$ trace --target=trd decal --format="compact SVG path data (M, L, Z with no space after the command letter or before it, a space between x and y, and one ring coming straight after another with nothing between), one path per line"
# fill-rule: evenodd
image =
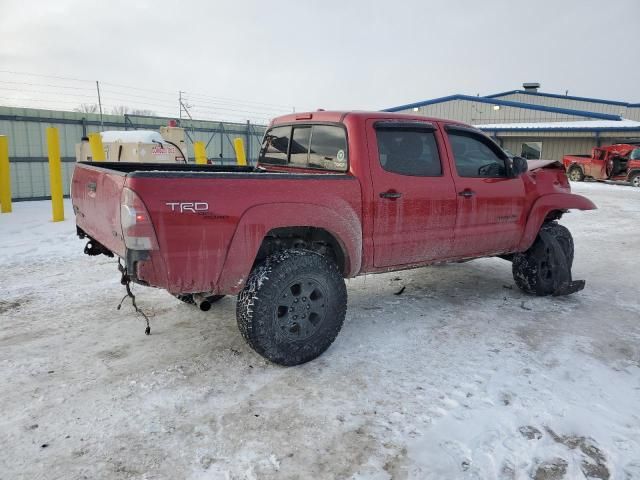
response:
M183 213L188 212L195 213L208 211L210 205L206 202L166 202L166 205L170 207L172 212L176 212Z

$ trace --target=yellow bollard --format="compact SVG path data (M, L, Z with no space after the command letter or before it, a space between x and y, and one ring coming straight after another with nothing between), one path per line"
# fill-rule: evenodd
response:
M9 213L12 211L11 194L11 188L10 169L8 151L8 136L0 136L0 213Z
M206 148L204 142L198 141L193 144L194 149L195 161L196 164L207 164Z
M101 134L98 132L93 133L88 134L90 146L92 154L92 161L99 162L105 161L105 154L101 138Z
M237 165L242 166L247 166L246 156L243 139L241 138L235 138L233 144L234 142L234 146L236 157Z
M52 204L53 222L64 221L63 191L59 140L58 129L53 127L47 127L46 132L49 163L50 185Z

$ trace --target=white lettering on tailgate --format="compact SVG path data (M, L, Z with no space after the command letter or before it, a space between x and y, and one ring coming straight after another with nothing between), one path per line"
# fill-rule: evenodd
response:
M190 212L195 213L199 212L208 211L209 206L207 202L166 202L166 205L170 207L171 211L181 213Z

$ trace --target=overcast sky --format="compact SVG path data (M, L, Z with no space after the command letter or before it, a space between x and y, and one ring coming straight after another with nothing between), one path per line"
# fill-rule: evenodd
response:
M0 71L0 98L20 96L20 82L29 78L12 76L5 71L25 72L102 81L170 93L182 90L220 97L303 108L376 109L457 93L482 95L521 87L522 82L539 81L544 91L640 102L640 0L580 1L370 1L133 1L54 0L29 3L22 0L0 0Z

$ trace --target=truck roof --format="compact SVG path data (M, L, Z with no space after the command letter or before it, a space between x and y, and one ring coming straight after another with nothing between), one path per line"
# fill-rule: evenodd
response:
M467 125L457 121L401 113L372 111L331 111L317 110L319 111L297 112L277 117L272 120L270 125L275 125L287 123L309 121L321 121L342 123L347 116L363 119L387 119L410 120L428 122L445 122L453 124Z

